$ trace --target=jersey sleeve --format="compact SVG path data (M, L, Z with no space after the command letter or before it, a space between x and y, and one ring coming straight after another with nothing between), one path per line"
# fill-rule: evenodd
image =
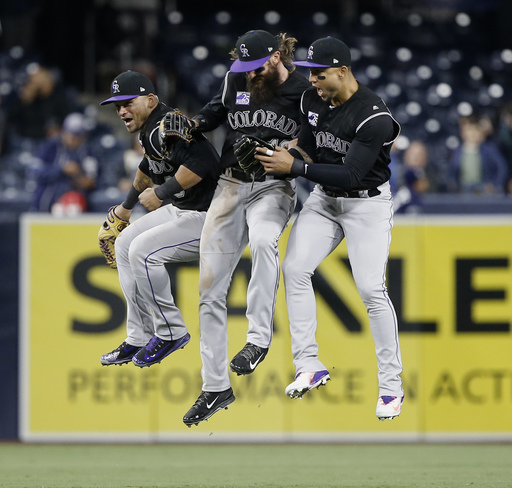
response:
M143 173L148 176L151 176L149 165L149 162L146 156L145 155L139 164L138 169Z
M301 97L300 110L300 130L299 130L297 146L307 153L307 154L314 162L316 159L316 140L309 123L308 116L303 106L304 97L306 92L304 92ZM297 151L292 148L289 152L296 158L302 158L301 154Z
M160 159L164 156L164 152L162 149L162 143L160 139L159 130L160 123L161 117L155 127L152 128L148 136L148 141L151 147L152 154L156 154Z
M184 143L180 149L180 153L181 164L201 178L205 178L210 175L217 175L220 171L219 157L215 150L206 139L190 144L187 148Z
M304 165L301 176L320 184L338 188L342 191L350 191L360 186L363 177L370 171L376 160L383 145L393 137L394 130L393 121L389 115L384 115L372 118L359 127L344 160L344 164L324 164L320 161L316 164Z
M227 83L230 72L228 71L217 93L210 102L207 103L193 119L199 121L198 129L204 132L208 132L213 130L222 124L226 119L228 110L223 101L227 88Z
M381 114L366 121L362 126L358 127L355 137L345 157L344 163L352 172L356 176L357 180L356 184L360 182L365 175L369 172L377 159L380 151L383 146L394 140L394 126L392 117L386 113Z

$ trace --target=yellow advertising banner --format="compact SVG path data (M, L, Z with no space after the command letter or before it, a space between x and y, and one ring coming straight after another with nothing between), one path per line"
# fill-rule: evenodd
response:
M399 318L406 396L401 416L391 422L379 422L375 416L377 396L377 365L366 312L354 284L344 242L321 264L313 278L318 300L318 339L321 360L328 368L333 381L295 401L287 397L283 391L294 375L283 283L278 290L274 340L268 356L252 376L230 376L236 400L228 409L189 430L181 420L201 391L198 309L198 263L169 266L175 298L191 333L191 342L156 366L141 369L131 364L104 367L99 356L116 348L125 338L125 304L115 270L109 269L97 247L96 235L103 216L89 216L74 220L25 215L22 221L20 363L20 427L23 441L107 441L111 440L178 441L260 440L369 441L448 439L512 439L512 218L434 218L396 219L388 269L388 288ZM245 300L251 253L246 251L235 273L228 298L230 358L244 346L246 337ZM280 241L281 260L285 252L289 228Z

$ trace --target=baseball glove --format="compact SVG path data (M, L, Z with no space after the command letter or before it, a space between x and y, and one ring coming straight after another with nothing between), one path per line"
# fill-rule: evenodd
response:
M129 225L129 221L127 221L118 217L115 212L115 205L109 209L105 220L99 230L98 237L98 241L101 252L103 253L106 259L107 263L111 268L116 269L117 267L114 244L121 231Z
M241 168L255 179L261 177L265 174L265 170L262 164L254 157L257 147L264 147L273 151L275 146L255 136L243 135L241 138L237 139L233 146L235 156Z
M193 125L190 121L180 110L175 108L171 111L167 112L160 122L159 131L159 136L162 149L165 155L169 155L172 149L172 146L180 139L188 143L192 141L193 137L191 131Z

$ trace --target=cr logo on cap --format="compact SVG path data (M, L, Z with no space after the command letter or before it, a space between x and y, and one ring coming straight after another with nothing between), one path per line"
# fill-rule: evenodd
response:
M240 51L243 57L245 57L249 56L249 52L247 48L246 49L245 44L241 44L240 47Z
M113 95L114 93L118 93L120 92L118 83L115 80L112 85L112 91Z
M308 50L307 58L310 59L314 58L313 57L313 46L310 46Z

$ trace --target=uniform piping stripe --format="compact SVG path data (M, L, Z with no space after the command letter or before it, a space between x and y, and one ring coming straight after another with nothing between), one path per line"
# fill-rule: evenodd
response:
M389 113L385 112L381 112L372 115L366 119L361 122L357 127L355 131L357 133L362 126L367 122L372 119L379 116L383 116L386 115L391 117L391 115Z
M224 106L226 106L225 99L227 91L228 84L228 80L229 74L232 72L228 71L225 76L224 81L224 87L222 95L222 102Z
M158 127L157 127L152 130L150 135L148 139L150 144L151 144L152 149L161 157L163 157L163 155L160 150L160 148L155 147L153 143L152 144L153 136L154 132L158 130Z
M395 310L393 305L386 290L385 282L386 278L385 275L388 264L388 260L387 259L384 267L383 280L383 292L389 307L392 313L394 325L395 349L395 357L402 370L403 368L402 363L400 359L399 347L398 330L398 322ZM391 242L391 230L393 226L393 210L392 212L393 204L392 200L391 198L390 214L389 219L390 229L388 233L388 256ZM404 383L401 379L401 385Z
M302 113L302 114L306 115L305 114L304 106L303 105L305 92L303 92L301 96L300 105L300 109Z
M281 236L286 226L281 230L280 236L276 239L275 256L275 264L277 272L276 281L274 287L274 297L272 305L272 311L270 328L271 334L271 340L272 342L274 326L273 325L273 318L275 314L275 310L277 299L277 293L279 285L280 273L279 251L278 247L278 243ZM269 345L268 347L270 347L270 343Z
M397 134L395 138L390 141L386 141L383 145L389 145L393 143L398 137L401 131L401 126L391 114L387 112L382 112L374 114L363 121L358 125L355 132L357 133L364 124L370 120L378 116L385 115L390 117L397 125L399 129Z
M145 265L146 273L151 290L152 296L153 296L153 300L157 307L161 315L164 319L169 330L170 335L172 340L174 341L171 327L161 308L159 303L157 302L149 273L147 262L149 257L161 251L161 250L173 248L199 241L199 239L193 239L188 241L187 241L171 246L166 246L158 249L152 252L146 256L145 261Z

